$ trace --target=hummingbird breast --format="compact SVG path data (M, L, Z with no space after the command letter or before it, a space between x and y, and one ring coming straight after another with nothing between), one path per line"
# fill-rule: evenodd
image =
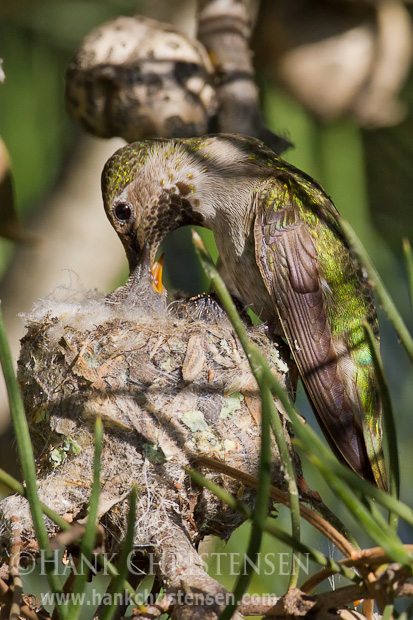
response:
M230 292L240 298L246 308L250 308L262 321L272 325L278 324L276 309L262 277L261 273L256 261L255 252L255 241L252 226L241 248L238 236L236 251L234 251L231 235L223 237L215 233L216 244L223 267L221 274Z

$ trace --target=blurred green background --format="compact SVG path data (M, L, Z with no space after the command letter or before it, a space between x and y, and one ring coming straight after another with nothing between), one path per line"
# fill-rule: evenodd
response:
M7 79L0 86L0 133L10 153L17 206L24 225L29 229L32 218L39 217L49 196L57 188L72 159L83 133L67 119L64 103L64 72L70 59L83 37L95 27L117 15L141 12L167 21L187 14L184 2L147 2L135 0L31 1L14 0L8 3L3 0L0 6L0 54ZM321 182L343 216L348 219L365 245L408 325L412 328L412 315L402 257L401 236L410 236L412 241L413 219L411 203L413 192L413 82L410 75L400 96L407 105L407 114L402 122L392 127L365 129L347 117L325 123L307 111L283 90L277 82L257 64L266 122L271 129L288 136L295 146L283 155L289 161L301 168ZM413 395L412 372L406 357L385 317L380 315L383 359L392 394L399 441L402 476L402 499L413 506L413 426L411 422ZM205 290L206 282L191 248L189 230L179 230L165 243L166 261L166 286L192 294ZM5 289L18 248L14 243L1 239L0 244L0 290ZM306 465L306 478L312 488L318 490L326 503L334 508L334 499L322 480ZM254 578L251 591L274 592L273 577ZM326 545L305 523L303 537L308 542L328 553ZM232 537L226 551L239 551L246 537L247 525ZM362 545L371 543L346 514L341 514L341 519L347 523ZM317 428L305 399L300 392L297 404L300 412ZM122 281L126 272L126 260L119 263L117 282L107 281L107 290ZM8 469L11 455L3 447L0 453L0 466ZM402 524L400 533L405 542L412 542L412 532ZM275 594L282 594L286 584L286 577L277 582ZM281 507L279 519L288 528L287 511ZM275 544L266 540L264 551Z

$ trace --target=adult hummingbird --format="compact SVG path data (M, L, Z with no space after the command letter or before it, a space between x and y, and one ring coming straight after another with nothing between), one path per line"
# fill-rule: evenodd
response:
M352 255L340 226L340 217L331 200L315 180L276 155L256 139L235 135L222 134L189 139L149 140L132 143L118 150L106 163L102 176L102 188L106 214L124 245L131 272L135 268L145 244L149 244L150 260L153 265L158 246L168 233L183 225L201 225L213 231L223 275L232 293L236 295L276 332L287 340L306 391L325 436L336 455L362 477L374 482L383 489L387 488L382 439L381 409L370 350L364 334L363 321L369 322L378 340L378 322L371 288L356 257Z

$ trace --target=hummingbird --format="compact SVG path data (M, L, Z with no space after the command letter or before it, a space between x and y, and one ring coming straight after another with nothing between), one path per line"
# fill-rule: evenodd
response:
M368 321L379 341L378 322L371 286L357 258L351 252L340 224L340 215L329 197L317 181L276 155L257 139L238 135L220 134L187 139L157 139L134 142L119 149L107 162L102 173L102 191L106 214L124 246L131 273L136 268L143 250L148 243L150 264L154 264L158 247L167 234L184 225L200 225L213 231L219 255L219 265L230 292L237 297L277 334L286 339L306 392L325 437L336 456L362 477L386 490L387 484L382 438L381 407L371 354L362 323Z

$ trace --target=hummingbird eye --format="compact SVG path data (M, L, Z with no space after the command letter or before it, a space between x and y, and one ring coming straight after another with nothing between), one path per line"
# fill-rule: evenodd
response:
M131 207L128 203L120 202L114 207L114 213L116 218L121 222L126 222L130 219L132 215L132 211Z

